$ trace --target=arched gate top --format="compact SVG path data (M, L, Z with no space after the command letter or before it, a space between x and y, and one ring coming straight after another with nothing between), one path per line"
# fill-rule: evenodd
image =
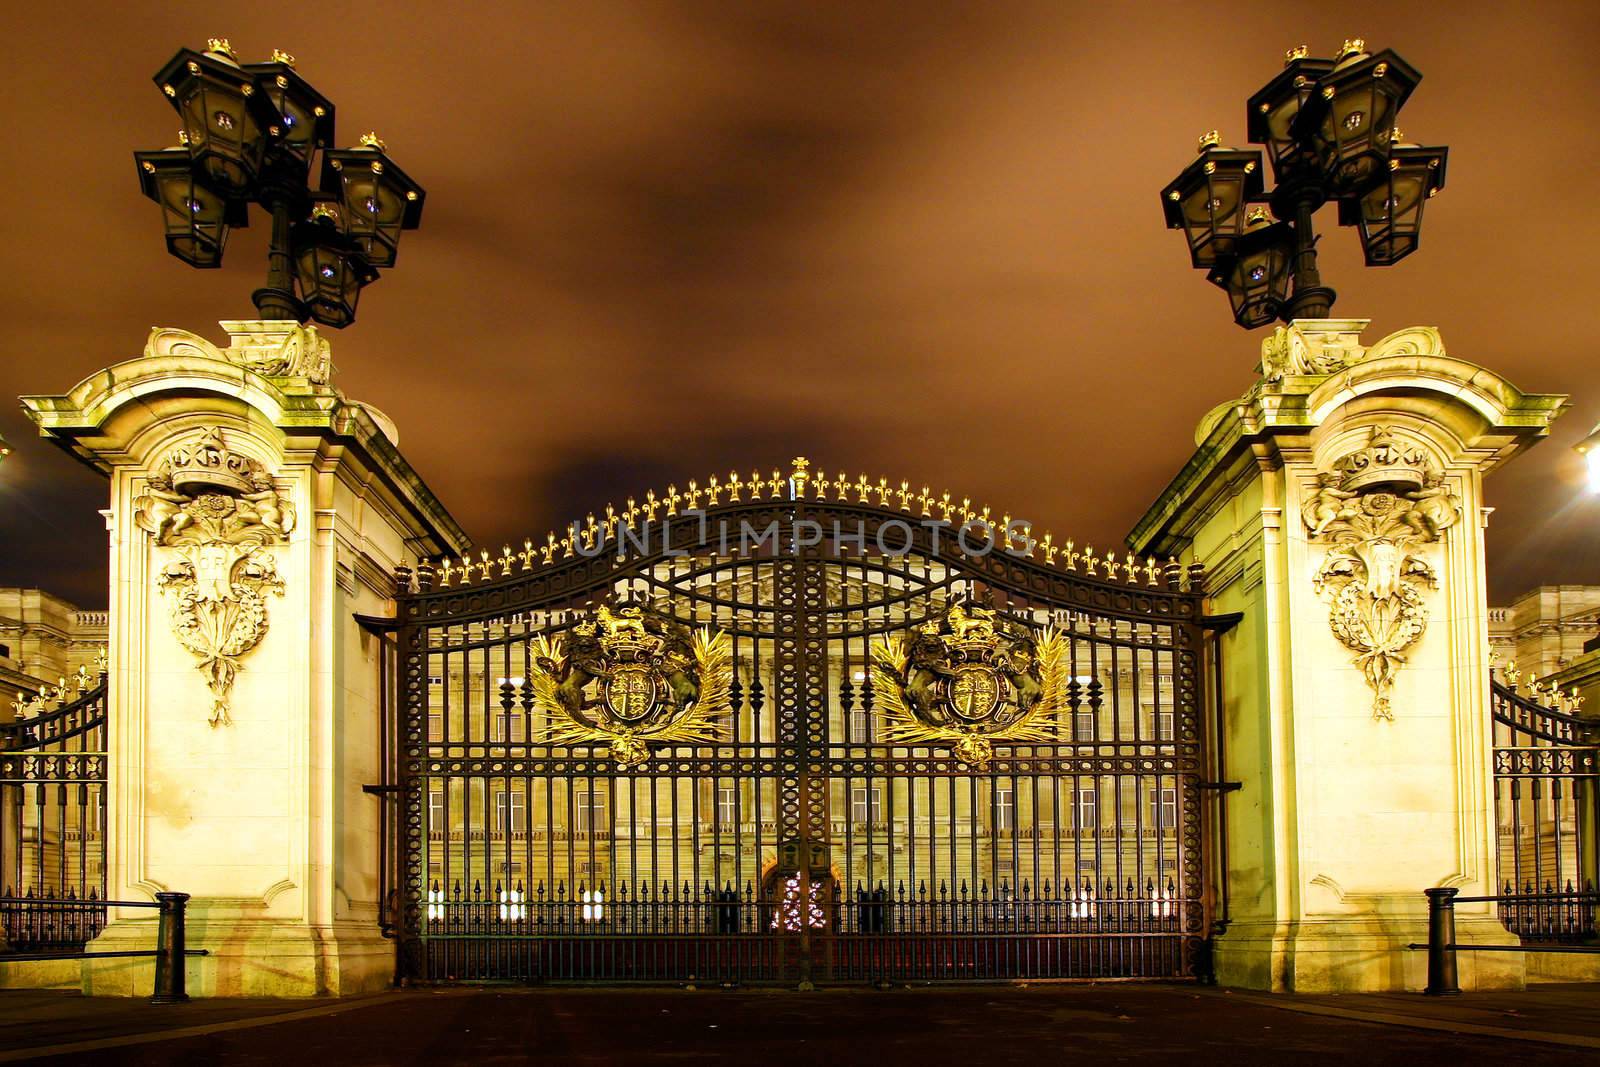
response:
M811 521L824 534L847 522L858 537L896 539L896 547L969 568L985 579L1062 604L1133 617L1164 617L1193 623L1199 621L1200 580L1196 568L1093 547L1035 532L1030 524L953 494L865 476L829 478L799 456L785 473L718 476L634 498L569 526L564 534L549 533L542 545L527 538L519 551L505 545L497 557L482 549L478 559L419 561L416 569L398 567L396 583L403 614L415 621L481 618L548 600L600 592L625 571L720 544L710 530L765 529L772 523Z

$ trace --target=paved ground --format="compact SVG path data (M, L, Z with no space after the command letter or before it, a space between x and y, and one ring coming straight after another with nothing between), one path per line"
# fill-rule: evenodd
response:
M1500 1063L1559 1057L1561 1062L1600 1062L1600 986L1549 987L1525 994L1487 994L1443 1002L1411 995L1290 998L1171 986L1038 986L799 993L743 991L497 989L408 991L349 1001L200 1001L169 1007L31 991L0 992L0 1059L80 1064L257 1064L418 1065L519 1063L664 1065L693 1063L971 1064L975 1067L1086 1062L1141 1062L1199 1055L1203 1062L1254 1063L1355 1061L1367 1063ZM1526 1039L1541 1031L1581 1045L1558 1046ZM1384 1018L1443 1027L1432 1031L1371 1020Z

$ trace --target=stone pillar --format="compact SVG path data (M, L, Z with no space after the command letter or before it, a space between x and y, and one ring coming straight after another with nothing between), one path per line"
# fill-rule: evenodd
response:
M380 639L358 625L357 616L391 616L392 570L403 560L465 548L463 532L396 449L397 434L387 418L331 386L328 342L294 322L223 322L232 342L225 350L183 330L155 329L141 357L93 375L64 395L22 398L40 431L110 477L110 596L108 890L111 899L152 900L158 891L189 892L188 945L211 954L189 962L190 991L198 995L285 996L344 994L382 988L393 979L393 946L378 931L378 801L361 787L379 781ZM86 993L149 995L153 961L110 959L84 965ZM94 949L154 947L155 911L116 909Z
M1218 799L1227 820L1227 909L1216 945L1217 977L1226 984L1270 990L1333 991L1417 989L1424 985L1424 955L1405 946L1426 941L1424 889L1454 885L1464 897L1491 893L1496 881L1484 548L1483 476L1546 434L1566 397L1525 394L1489 370L1447 356L1436 329L1405 329L1368 347L1360 342L1366 320L1299 320L1263 343L1262 377L1244 397L1215 408L1199 425L1196 453L1129 536L1132 549L1204 564L1211 615L1242 613L1242 620L1219 641L1223 665L1223 733L1228 775L1243 787ZM1516 987L1522 982L1522 953L1461 953L1462 988ZM1460 942L1516 944L1485 903L1457 907Z

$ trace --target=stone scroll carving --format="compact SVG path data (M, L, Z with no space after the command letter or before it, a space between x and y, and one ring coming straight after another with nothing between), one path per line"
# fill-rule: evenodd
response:
M1408 651L1424 633L1428 619L1425 593L1438 585L1434 567L1417 552L1459 521L1462 501L1447 489L1442 472L1433 468L1422 449L1396 436L1389 427L1374 428L1366 446L1339 459L1319 477L1318 485L1303 505L1302 517L1312 541L1330 546L1313 580L1317 592L1331 594L1330 626L1334 635L1355 654L1355 661L1375 694L1373 713L1378 720L1392 720L1391 692L1396 674L1405 663Z
M158 579L175 635L184 648L193 654L212 694L211 726L230 724L228 697L243 655L258 645L268 627L266 595L282 595L283 585L269 547L286 541L294 526L295 512L260 462L228 449L220 429L212 428L192 442L174 447L150 474L146 491L134 501L134 521L171 554Z
M229 321L222 324L230 330L231 344L229 348L219 348L204 337L182 329L167 327L154 327L146 341L144 356L149 359L170 356L195 357L232 363L267 376L304 378L316 384L328 384L333 372L329 342L318 334L316 326L293 323Z

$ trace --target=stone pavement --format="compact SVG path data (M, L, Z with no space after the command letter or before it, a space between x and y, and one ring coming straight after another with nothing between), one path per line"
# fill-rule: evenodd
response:
M33 1061L67 1064L404 1064L501 1063L604 1064L753 1063L773 1058L833 1064L972 1063L982 1067L1099 1061L1136 1062L1196 1055L1230 1064L1358 1059L1361 1063L1504 1062L1555 1056L1565 1062L1600 1061L1600 986L1546 986L1527 993L1482 994L1441 1001L1410 994L1282 997L1185 986L1039 985L822 992L486 988L402 991L339 1001L199 1001L173 1007L39 991L0 991L0 1062Z

